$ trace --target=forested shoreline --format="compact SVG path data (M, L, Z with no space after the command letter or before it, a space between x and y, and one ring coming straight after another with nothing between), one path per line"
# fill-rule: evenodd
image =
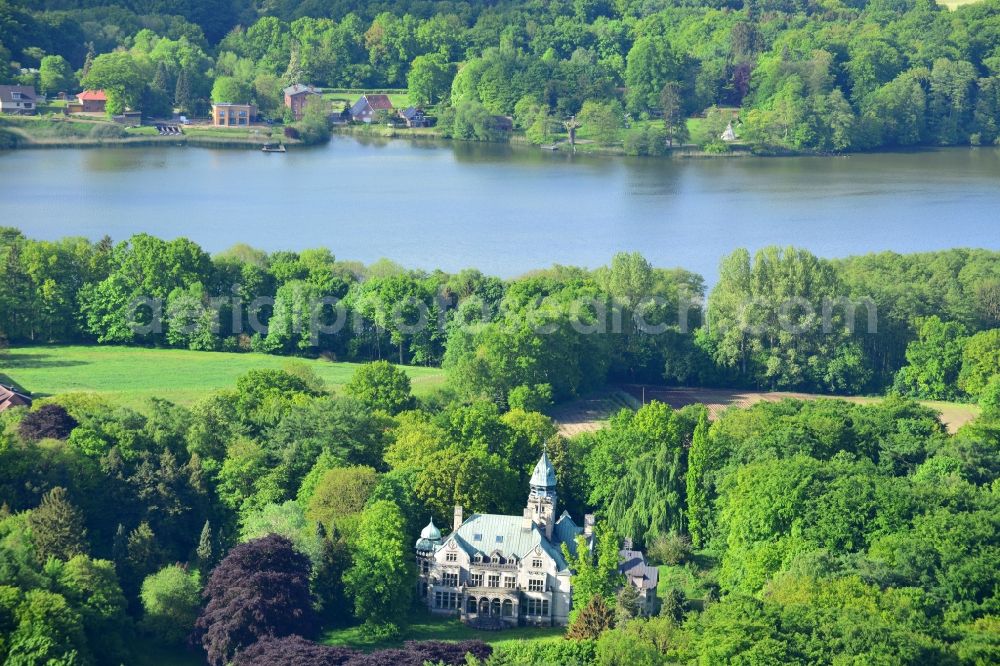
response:
M796 248L764 248L753 255L742 249L721 260L718 281L708 294L701 276L681 268L652 267L639 253L616 253L607 266L592 269L557 265L505 281L470 268L456 273L410 270L385 259L368 266L338 259L326 248L266 253L240 244L213 256L188 239L163 240L142 233L120 242L75 238L37 242L10 228L0 231L0 337L9 345L67 343L146 345L208 351L246 351L360 362L385 359L396 363L445 367L454 394L464 399L488 398L504 409L514 388L542 386L554 401L573 399L610 382L622 382L807 391L842 395L896 393L922 399L977 401L999 362L1000 252L964 249L909 255L883 253L828 260Z
M249 0L110 2L106 0L4 0L0 5L0 81L35 85L44 93L73 92L77 86L107 90L109 112L132 108L154 117L179 113L204 114L210 102L253 101L265 117L284 118L281 88L294 82L353 89L406 89L410 103L433 108L442 134L473 141L498 139L488 120L496 114L510 116L528 141L543 145L563 136L572 117L582 136L598 145L617 146L629 154L660 154L691 139L709 151L725 152L729 145L719 138L732 121L739 141L757 151L837 152L934 145L992 145L997 141L1000 110L1000 30L996 28L1000 1L986 0L951 11L928 0L788 4L783 2L613 3L589 0L559 3L396 2L367 4L298 2L260 3Z

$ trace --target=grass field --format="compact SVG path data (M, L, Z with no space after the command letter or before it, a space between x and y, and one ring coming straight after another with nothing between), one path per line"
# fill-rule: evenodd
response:
M12 348L0 356L0 383L12 383L38 397L74 392L97 393L134 407L141 406L148 397L159 397L181 404L189 405L213 391L234 386L237 377L253 368L281 368L289 363L302 363L312 369L335 392L350 379L358 364L303 359L248 353L199 352L185 350L100 346L39 346ZM443 371L434 368L407 367L415 395L427 394L445 381Z
M480 640L495 646L510 642L525 640L537 641L562 640L564 629L560 627L545 628L519 627L496 632L475 630L463 624L456 618L438 618L426 613L419 613L411 617L410 623L398 639L390 641L380 641L362 631L360 627L352 627L330 630L324 633L321 642L328 645L339 645L368 651L396 647L409 640L425 641L430 640L451 641Z
M346 104L348 107L352 105L364 94L369 91L359 89L327 89L323 91L323 98L332 102L338 102ZM394 108L399 109L406 109L409 105L409 97L406 89L394 89L387 93Z

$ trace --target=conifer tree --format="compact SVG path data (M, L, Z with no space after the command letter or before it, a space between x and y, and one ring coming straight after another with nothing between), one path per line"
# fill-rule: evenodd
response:
M609 607L604 597L596 593L579 612L567 631L567 638L578 640L596 639L606 630L612 628L614 624L614 613Z
M618 593L615 611L615 623L619 624L632 619L639 615L641 608L639 592L635 585L629 584L625 584Z
M83 514L70 502L65 488L56 487L43 496L40 505L29 514L27 521L30 528L37 558L43 562L52 557L67 561L76 555L87 553L88 549Z
M178 75L175 86L174 105L181 111L187 113L193 113L193 108L192 92L188 72L182 68Z
M214 554L213 536L210 521L206 521L201 532L198 545L196 551L196 555L199 567L203 573L209 572L214 564Z
M150 85L152 88L166 92L169 85L169 73L165 64L161 60L157 65L153 79Z
M156 536L148 523L144 521L129 534L127 544L127 562L140 581L147 574L157 569L160 563L161 552L156 540Z
M126 561L127 555L128 534L123 524L119 523L117 527L112 546L112 558L115 563L120 566Z

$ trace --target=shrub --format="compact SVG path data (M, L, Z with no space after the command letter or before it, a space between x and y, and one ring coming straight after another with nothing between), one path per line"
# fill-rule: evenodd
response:
M527 385L518 386L511 390L508 396L508 406L512 409L520 409L530 412L541 412L552 405L552 388L550 384L544 383L531 386Z
M189 573L180 565L171 565L147 577L143 582L140 595L144 611L143 626L157 638L167 643L179 644L183 642L193 627L199 613L201 601L200 594L201 589L198 573Z
M19 425L19 432L22 437L31 441L36 441L47 438L63 440L67 439L72 431L79 423L59 404L48 404L42 406L26 415Z
M669 534L658 537L649 545L648 554L652 560L668 565L676 565L685 561L691 555L691 542L688 536L672 532Z
M489 659L489 666L578 666L582 664L592 664L595 660L595 641L587 639L581 640L566 640L559 639L550 641L505 641L494 648L493 656Z
M125 128L119 125L102 123L100 124L95 124L93 128L90 129L89 134L90 138L124 138L127 134Z

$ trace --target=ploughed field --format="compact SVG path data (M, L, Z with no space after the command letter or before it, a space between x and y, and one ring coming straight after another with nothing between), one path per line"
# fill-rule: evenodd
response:
M623 385L556 407L549 414L559 423L561 435L570 436L598 430L612 414L624 407L636 408L645 402L656 400L677 408L698 403L706 405L713 420L724 410L731 407L745 408L762 401L776 402L787 398L804 400L824 398L835 398L858 402L872 402L880 399L876 397L846 396L830 396L792 392L774 392L731 389L714 389L690 387L668 387L649 385ZM979 407L970 404L935 401L920 401L925 405L940 412L943 423L953 432L976 417Z
M282 368L291 363L305 365L326 382L328 388L335 393L349 381L358 364L294 358L252 353L234 353L109 346L34 346L12 348L0 354L0 383L13 384L38 398L73 392L97 393L113 399L120 404L139 408L149 397L160 397L182 405L190 405L211 392L234 387L237 377L254 368ZM406 367L415 395L425 394L443 383L444 372L437 368Z

